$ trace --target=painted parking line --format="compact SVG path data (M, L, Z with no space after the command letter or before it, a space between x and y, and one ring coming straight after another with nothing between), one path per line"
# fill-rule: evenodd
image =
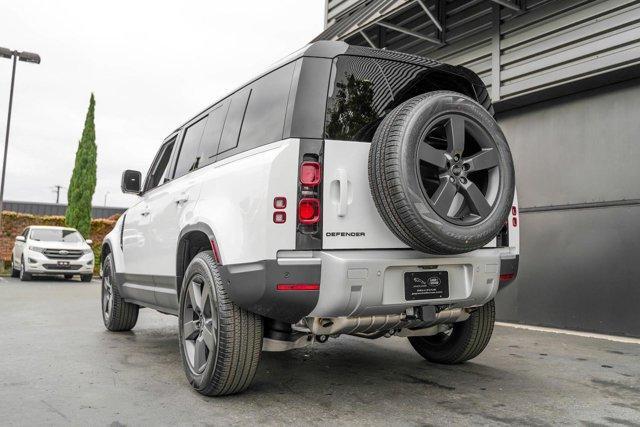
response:
M527 325L502 322L495 322L496 325L520 329L542 332L561 334L576 336L581 337L606 340L616 342L640 345L640 338L635 338L593 333L585 332L561 329L546 327L533 326Z

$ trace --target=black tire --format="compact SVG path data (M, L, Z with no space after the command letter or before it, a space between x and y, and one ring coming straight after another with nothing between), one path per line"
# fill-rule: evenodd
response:
M90 282L92 280L93 276L92 274L82 274L81 277L81 281L84 282Z
M378 211L390 230L401 240L414 249L424 252L438 254L456 254L470 251L483 247L499 233L507 218L512 204L515 186L513 163L510 151L503 133L491 114L475 101L461 94L447 91L437 91L415 97L401 104L385 117L375 133L370 151L368 164L370 189ZM477 160L479 154L491 154L490 167ZM451 135L462 135L460 146L456 147ZM434 133L440 129L440 140L434 142ZM455 123L462 123L462 133L456 131ZM431 161L431 157L421 155L434 153L436 161Z
M20 270L15 268L15 265L13 257L12 256L11 265L11 277L14 278L18 278L20 275Z
M263 327L262 317L238 307L229 298L223 286L219 271L211 251L206 251L196 255L189 265L185 273L180 294L179 329L179 344L184 369L189 382L195 390L204 395L211 396L220 396L238 393L249 387L256 373L262 349ZM192 303L192 299L199 301L199 305ZM196 360L203 362L196 365ZM195 354L203 354L199 358Z
M495 305L493 299L483 306L472 312L466 321L453 323L450 333L441 333L433 336L421 337L409 337L409 341L415 350L423 357L430 362L444 364L458 364L478 356L486 347L492 335L495 319Z
M64 277L65 280L69 280L73 279L73 276L75 275L71 274L65 274Z
M111 254L108 254L105 258L102 265L103 273L101 291L101 308L104 325L109 331L118 332L131 330L136 325L139 311L139 305L126 302L120 296L118 287L115 280L115 269Z
M24 258L22 258L21 266L19 272L19 277L21 281L31 281L32 279L32 274L28 272L25 271L25 265Z

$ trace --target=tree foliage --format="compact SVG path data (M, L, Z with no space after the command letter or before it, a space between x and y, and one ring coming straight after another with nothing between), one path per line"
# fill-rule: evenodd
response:
M68 205L65 218L65 222L67 226L75 228L86 238L90 236L91 222L91 204L96 185L97 160L97 147L95 141L95 127L94 120L95 100L92 92L85 121L84 128L76 153L75 163L68 191Z

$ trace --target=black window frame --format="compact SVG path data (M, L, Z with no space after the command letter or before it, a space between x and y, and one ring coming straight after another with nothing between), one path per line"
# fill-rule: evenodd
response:
M153 187L149 188L152 171L157 165L160 160L162 155L165 151L165 147L173 143L167 165L163 175L164 176L169 173L168 177L173 177L174 161L175 159L176 143L180 134L179 132L176 132L164 140L157 152L145 178L143 189L141 195L158 188L161 187L167 183L172 181L172 178L166 178Z
M202 132L197 143L196 154L200 154L200 149L202 142L202 138L206 125L206 121L209 116L208 111L207 113L196 117L181 129L180 134L180 145L178 149L174 147L175 155L172 155L172 169L170 172L171 180L178 179L200 168L200 157L197 157L198 163L195 169L189 169L182 175L176 177L178 163L180 158L189 127L190 128L203 121L205 127L202 128Z

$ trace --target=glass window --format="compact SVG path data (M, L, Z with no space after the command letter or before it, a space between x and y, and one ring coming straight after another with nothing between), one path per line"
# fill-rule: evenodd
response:
M282 139L287 105L295 63L290 63L262 77L251 85L251 92L240 134L239 143L242 151L247 150Z
M169 172L168 167L172 151L176 140L176 136L169 141L162 145L150 169L146 182L145 191L148 191L169 180L168 173Z
M251 88L247 87L242 89L231 96L227 114L218 150L218 154L220 154L237 147L240 130L244 116L249 96L251 92Z
M343 140L370 141L389 104L394 100L388 84L378 64L372 58L349 56L341 56L335 60L327 107L325 130L325 137L330 139Z
M210 163L217 153L221 138L226 116L230 105L230 100L226 100L215 106L209 111L201 142L200 167Z
M59 242L76 243L84 241L83 237L76 230L68 229L41 229L35 228L31 230L31 234L30 236L31 240L49 242Z
M178 157L174 174L174 179L182 176L189 172L198 168L200 159L199 155L200 144L207 118L206 116L186 128L183 138Z

